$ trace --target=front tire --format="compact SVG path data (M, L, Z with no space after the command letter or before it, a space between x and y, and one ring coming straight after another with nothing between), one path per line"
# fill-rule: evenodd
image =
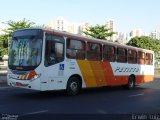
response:
M66 90L67 88L67 94L71 96L77 95L80 91L81 87L80 80L76 77L71 77L68 81L67 86Z
M129 89L133 89L135 86L135 77L131 75L130 77L129 75L128 82L127 88Z

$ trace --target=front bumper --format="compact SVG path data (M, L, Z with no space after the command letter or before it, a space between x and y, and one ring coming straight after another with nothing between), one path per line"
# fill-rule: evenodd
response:
M28 89L36 90L40 90L40 80L38 79L33 80L35 81L27 80L20 80L12 78L7 77L7 84L12 87L16 87Z

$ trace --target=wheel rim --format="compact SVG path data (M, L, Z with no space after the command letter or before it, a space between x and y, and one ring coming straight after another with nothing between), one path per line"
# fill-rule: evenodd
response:
M130 88L131 88L135 85L134 84L133 80L130 80L129 83Z
M72 82L70 85L71 90L74 92L76 92L78 88L78 84L76 82Z
M129 88L133 88L135 84L134 80L135 80L133 76L130 76L129 79L128 83L129 82L128 84Z

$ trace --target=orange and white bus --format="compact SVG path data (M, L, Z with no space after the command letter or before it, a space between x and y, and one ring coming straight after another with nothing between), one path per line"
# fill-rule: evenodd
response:
M133 88L136 84L148 82L152 81L154 76L154 52L152 51L120 44L108 42L103 40L95 39L60 31L44 29L23 29L14 32L11 46L9 51L8 70L7 81L8 79L8 85L15 87L44 91L53 90L61 90L65 89L69 95L74 95L78 93L81 88L85 88L107 86L125 85L129 88Z

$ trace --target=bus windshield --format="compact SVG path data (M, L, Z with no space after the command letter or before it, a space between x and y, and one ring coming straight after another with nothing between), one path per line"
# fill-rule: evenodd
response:
M13 37L13 38L9 53L9 58L8 65L9 63L9 68L14 69L27 70L32 69L36 67L40 64L42 56L41 57L42 53L42 39L34 37L35 36L22 36L24 37L20 36L22 37Z

